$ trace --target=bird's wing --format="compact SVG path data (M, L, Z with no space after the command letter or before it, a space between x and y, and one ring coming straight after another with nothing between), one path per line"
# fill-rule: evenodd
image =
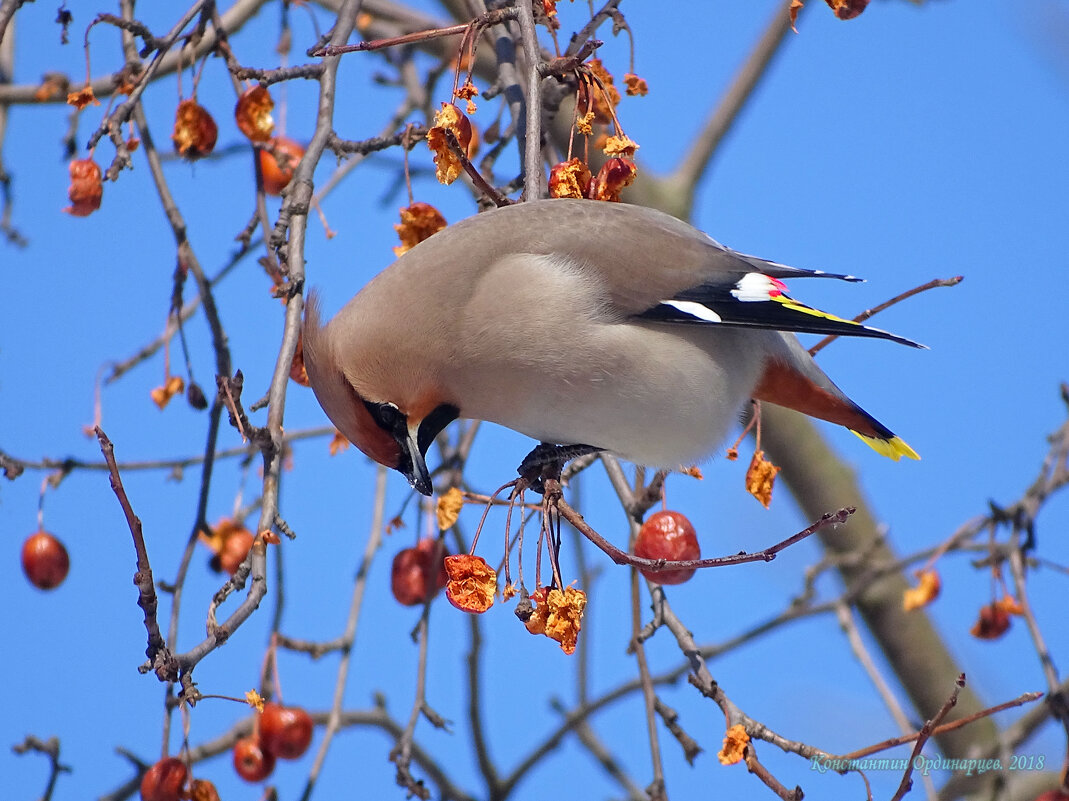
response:
M622 319L633 318L685 325L751 327L797 332L874 337L922 348L913 341L809 307L786 294L783 279L818 277L859 282L854 276L793 267L731 250L684 222L662 212L645 207L581 200L554 199L528 202L495 209L452 225L407 253L395 266L410 273L419 267L421 283L442 274L441 265L448 265L452 283L465 287L476 286L490 274L487 265L514 254L531 254L556 259L589 278L607 313ZM529 287L532 297L540 298L543 291L535 272Z
M781 277L834 277L848 280L853 277L804 270L763 262L774 269L743 273L736 281L707 282L674 294L640 313L636 317L660 322L707 326L712 325L762 328L793 332L880 338L915 347L925 347L906 338L816 309L791 298ZM733 254L757 266L759 259Z
M797 278L832 278L848 281L862 280L850 275L798 268L734 251L684 222L654 209L623 204L557 199L525 203L479 215L472 223L483 224L496 239L494 251L528 252L558 256L564 253L600 286L611 314L670 323L764 328L791 332L875 337L921 348L911 340L812 308L789 297L782 280Z

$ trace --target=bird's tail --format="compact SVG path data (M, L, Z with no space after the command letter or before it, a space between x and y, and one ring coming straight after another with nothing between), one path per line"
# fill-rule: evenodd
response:
M919 455L903 440L846 396L825 374L792 334L781 334L782 349L777 347L766 362L765 370L754 392L754 399L786 407L814 417L845 426L878 453L895 461L903 457L919 459Z

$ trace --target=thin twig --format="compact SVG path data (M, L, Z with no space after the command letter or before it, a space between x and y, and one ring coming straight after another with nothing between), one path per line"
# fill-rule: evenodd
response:
M955 286L963 280L964 276L959 275L948 279L934 279L922 285L913 288L861 313L853 318L853 322L860 323L870 318L876 314L892 306L913 296L934 288ZM821 350L837 339L841 335L829 335L818 342L809 349L809 353L814 356Z
M841 627L846 635L854 656L865 672L899 728L904 734L912 733L912 726L905 712L891 688L880 672L875 662L864 643L850 607L846 604L836 604L836 613ZM923 778L926 793L930 801L936 801L937 794L933 778L925 771Z
M451 152L460 162L462 167L477 189L498 207L510 205L511 201L496 188L489 183L470 160L464 150L460 145L453 131L446 129L444 133L447 144Z
M162 66L166 54L185 28L200 12L207 0L196 0L173 27L170 32L159 40L156 55L146 68L141 71L135 84L127 99L107 117L103 120L97 130L91 135L86 148L91 151L104 134L110 134L113 141L118 137L116 158L106 172L107 176L110 180L115 180L120 168L130 165L129 153L122 142L120 129L121 125L130 120L136 109L140 107L140 96L153 81L153 77Z
M178 677L178 665L166 645L157 620L158 601L151 567L143 534L141 521L135 513L123 486L115 458L113 444L98 425L94 430L109 469L111 487L117 498L126 518L128 527L132 536L136 556L137 570L134 576L134 582L138 589L138 604L144 612L144 623L148 638L146 653L149 662L142 672L152 669L162 681L175 681Z
M251 559L232 576L214 596L208 614L207 637L191 650L174 656L182 670L188 671L205 656L223 643L256 610L266 591L265 564L265 547L259 536L251 552ZM177 247L179 263L194 277L211 334L217 375L227 376L231 374L231 359L227 336L223 328L211 286L186 235L186 224L167 183L142 106L138 103L133 110L134 120L138 127L153 180L172 230ZM167 640L169 649L175 647L185 579L200 530L204 524L213 468L222 404L218 401L212 406L196 516L181 559L173 587L173 599ZM215 624L214 611L232 591L243 588L251 573L253 582L245 599L223 624ZM274 521L278 506L270 506L268 521ZM261 502L261 523L264 507ZM261 498L268 498L266 491Z
M853 513L854 508L844 508L834 513L827 513L810 526L780 542L761 551L749 553L745 552L728 556L694 560L680 560L648 559L631 554L614 546L587 524L581 515L577 512L562 498L557 505L563 517L606 554L617 564L627 564L647 571L658 572L665 570L696 569L734 565L755 562L770 562L783 550L798 543L827 526L841 524Z
M610 777L614 779L627 794L629 801L649 801L649 795L636 784L627 773L625 766L599 739L588 721L584 720L576 723L573 729L575 735L580 742ZM553 709L563 715L568 712L558 699L551 699L550 704Z
M1059 692L1058 672L1029 600L1022 553L1020 547L1013 547L1010 551L1009 562L1013 578L1016 599L1019 604L1043 672L1048 688L1047 704L1069 734L1069 701L1063 693ZM1015 533L1013 546L1018 538Z
M164 57L155 72L156 79L172 73L207 55L216 45L215 37L205 36L189 51L186 47L179 51L170 50ZM0 106L47 103L66 103L66 93L57 93L42 100L37 97L39 83L4 86L0 84ZM236 0L222 15L223 26L228 33L239 30L257 13L267 0ZM108 96L115 92L122 83L118 74L109 74L92 80L90 85L97 98Z
M525 123L520 136L524 150L523 162L524 168L524 198L529 201L544 197L545 185L542 154L542 99L540 90L541 80L540 70L541 62L541 53L538 43L532 5L521 1L518 5L518 20L526 64L527 75L525 97L526 108Z
M749 772L756 776L780 798L786 801L802 801L804 795L799 785L792 789L788 788L772 775L770 771L758 760L753 742L747 744L744 750L744 760Z
M25 470L38 471L59 471L66 473L76 470L107 471L109 467L106 461L97 462L71 458L60 459L48 457L38 460L30 460L14 457L0 450L0 467L21 473ZM204 453L193 456L170 459L125 461L116 463L122 472L163 470L179 471L185 468L202 464L205 460ZM333 425L286 432L284 442L288 443L315 438L333 437L336 430ZM242 446L218 451L213 455L216 460L239 457L247 457L257 452L256 444L246 444Z
M666 704L659 697L656 702L656 710L665 725L675 738L683 750L684 756L689 765L694 765L694 759L703 751L700 745L685 731L679 721L679 715L677 711Z
M912 727L906 714L891 688L880 672L863 641L849 606L843 602L835 607L840 626L846 635L848 642L855 657L866 673L896 723L903 732L912 732Z
M22 743L12 746L12 752L21 755L31 752L41 753L47 756L50 762L50 769L45 791L41 797L40 801L51 801L60 773L72 773L72 768L59 762L60 748L60 740L54 736L44 741L32 735L27 735Z
M515 8L492 9L468 23L439 27L381 39L369 40L351 45L328 45L312 50L309 54L314 57L336 56L353 52L370 51L410 44L420 43L446 37L465 34L474 28L480 29L515 19L518 15Z
M492 798L503 798L507 793L499 777L497 769L489 751L489 739L486 735L482 704L482 691L484 686L481 673L481 663L482 639L478 615L469 615L470 644L467 658L468 722L471 728L473 745L480 772L487 787L487 797Z
M959 693L965 686L965 677L962 673L956 680L954 688L944 704L933 718L925 722L916 737L916 741L900 784L891 801L900 801L912 787L912 781L911 776L916 758L920 755L924 745L931 736L934 730L956 704Z
M726 728L741 724L751 738L744 751L744 756L748 769L776 794L785 800L798 801L802 796L800 788L789 789L775 778L759 761L752 738L763 739L790 753L796 753L806 758L822 754L819 750L805 744L787 739L745 714L733 703L719 684L713 677L690 631L676 615L670 605L662 587L657 587L652 594L656 613L663 621L664 626L671 632L690 667L689 681L706 697L714 701L725 716Z
M607 0L600 10L594 13L584 27L572 36L563 57L567 58L577 56L592 38L602 24L614 17L621 0Z
M316 754L300 801L308 801L316 784L334 736L339 731L348 676L369 574L375 557L382 544L387 483L387 468L381 467L377 468L372 518L369 535L355 580L345 630L337 646L341 654L336 676L332 705L327 720L323 739Z
M392 748L389 757L396 767L396 781L399 786L404 788L408 794L416 796L426 801L431 797L431 793L424 785L422 781L415 778L410 771L412 747L414 742L415 728L426 704L426 681L429 627L429 610L432 597L428 597L424 605L416 630L419 648L417 664L417 677L416 686L408 722Z
M665 776L657 728L657 699L643 643L637 640L641 630L640 585L639 572L632 568L630 579L630 598L632 642L638 670L638 676L642 691L649 748L652 766L653 778L646 790L651 801L666 801ZM633 545L638 533L639 527L638 521L631 518L629 542Z
M441 798L456 801L475 801L475 797L460 788L448 775L445 765L417 744L413 744L412 758L436 785ZM339 721L339 730L360 727L379 729L393 739L399 737L404 727L389 715L380 699L376 699L375 708L364 710L347 710L342 712ZM196 764L210 758L219 756L231 751L238 740L251 734L253 730L253 717L249 716L237 723L228 730L214 739L190 748L184 757L189 764ZM101 797L98 801L121 801L136 793L140 779L140 774L115 790ZM329 712L309 711L310 715L316 727L326 725L330 716ZM148 766L144 761L126 754L141 772Z
M943 724L934 726L927 736L933 736L961 728L983 718L988 717L999 712L1033 702L1043 697L1043 692L1027 692L1012 700L990 707L968 716ZM889 739L865 748L844 755L832 757L838 760L848 761L861 759L870 755L914 741L921 735L918 731L908 735Z

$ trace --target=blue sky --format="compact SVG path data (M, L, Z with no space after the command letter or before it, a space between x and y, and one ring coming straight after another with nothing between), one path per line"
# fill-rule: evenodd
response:
M1063 49L1069 6L1049 0L1037 4L875 1L861 18L844 24L815 0L714 159L695 202L695 224L731 247L794 265L862 275L867 283L805 282L792 288L798 298L848 316L932 278L964 274L960 287L930 292L880 315L875 324L926 343L930 352L870 341L839 341L819 361L838 384L921 453L920 463L890 463L830 425L827 438L855 469L896 550L904 553L935 545L994 502L1015 501L1036 476L1051 433L1066 419L1058 385L1069 378L1064 293L1069 65ZM92 383L102 364L131 355L164 327L174 265L173 245L143 162L105 188L104 207L88 220L63 216L67 175L60 148L66 108L13 108L4 143L4 164L15 176L15 222L31 245L0 250L8 294L0 337L0 447L15 456L100 458L80 429L92 416ZM162 687L135 671L145 652L129 534L102 473L75 472L45 498L45 526L66 540L74 566L64 587L45 595L26 585L17 562L20 543L34 529L41 472L0 484L0 600L10 656L0 662L0 774L11 798L34 799L44 786L45 760L8 751L28 733L58 736L74 775L60 778L57 800L102 796L130 775L115 745L152 759L159 751ZM710 669L738 705L782 734L831 750L860 747L898 733L831 618L799 623L712 662ZM668 4L623 4L636 38L636 69L652 87L649 97L625 100L619 111L646 167L670 171L778 4L712 3L699 15ZM297 636L328 639L340 633L371 517L373 469L353 450L332 459L319 439L296 445L281 508L300 538L282 546L288 572L283 630ZM557 718L546 698L575 699L571 662L550 642L522 632L508 607L496 607L485 619L484 670L493 753L506 771ZM332 312L393 257L397 156L389 153L360 168L323 204L337 238L310 224L307 273ZM1044 685L1023 623L992 644L966 633L990 592L990 577L959 556L943 560L944 594L929 612L980 695L992 705ZM669 596L700 642L719 642L776 612L801 589L804 569L820 557L816 544L803 544L770 564L704 572ZM387 593L389 560L421 530L410 511L407 528L389 538L373 569L346 700L361 709L381 690L394 716L405 719L414 685L416 652L408 637L418 612L399 609ZM767 512L742 492L742 466L718 460L705 467L705 480L670 479L669 503L696 521L705 556L767 546L806 525L782 489ZM193 455L203 447L207 417L177 402L160 414L147 396L164 374L159 355L105 390L103 423L121 460ZM202 264L212 273L224 263L253 207L250 161L241 156L167 169ZM432 613L430 702L456 725L451 735L421 727L419 737L468 788L478 789L465 720L466 619L439 599ZM283 321L262 272L248 259L218 290L218 303L250 399L266 391ZM716 786L727 797L767 792L741 768L716 764L723 718L684 683L664 695L706 751L690 769L664 735L670 795L691 799ZM171 578L192 522L199 475L192 468L179 483L156 471L123 477L144 527L157 577ZM592 694L629 679L627 575L593 552L601 567L584 635L591 649ZM335 741L316 797L333 798L359 782L366 797L395 797L389 740L376 731L351 731ZM90 14L77 8L71 46L59 47L53 7L30 3L18 12L16 82L35 82L47 68L82 74L81 31ZM354 54L341 71L337 129L354 140L375 134L399 100L395 89L367 82L382 62ZM194 674L202 691L238 695L256 683L273 601ZM621 791L572 743L534 772L515 797L534 798L574 774L588 797L619 797ZM594 717L592 725L644 786L650 778L640 707L629 702ZM1065 574L1046 568L1031 575L1030 593L1056 665L1066 662ZM319 710L329 705L337 660L282 656L285 699ZM817 800L864 792L857 776L821 775L765 743L759 753L777 777ZM510 431L486 430L478 443L470 477L490 489L506 480L531 444ZM197 554L187 589L179 647L200 640L208 599L220 583ZM220 147L242 141L230 118L233 97L220 62L206 67L199 95L220 123ZM582 489L584 510L599 532L622 544L627 527L602 478L592 476ZM1040 556L1069 564L1069 500L1051 500L1038 522ZM233 43L243 63L272 66L277 12L269 7ZM258 479L230 461L218 466L208 519L229 515L239 491L254 498ZM144 95L156 141L165 146L178 91L172 75ZM194 710L192 741L210 740L245 713L217 700ZM452 222L474 210L465 191L418 180L415 199L436 203ZM300 139L311 134L315 84L289 86L287 132ZM326 423L310 393L293 386L287 405L287 431ZM202 316L187 325L196 378L210 387L213 361ZM259 797L219 758L202 768L228 799ZM1066 742L1049 726L1023 749L1057 767ZM300 792L310 761L279 766L274 777L285 799ZM655 670L679 664L679 653L663 631L648 645ZM94 72L112 68L113 33L93 32ZM602 58L615 74L626 72L626 42L607 36ZM294 12L296 53L313 40L306 14ZM392 475L387 511L399 510L408 486ZM892 795L898 775L873 774L878 797ZM77 141L85 143L101 111L84 113ZM566 34L582 9L561 5ZM220 445L237 445L238 434L226 428ZM316 176L321 183L333 168L328 155ZM481 545L495 562L498 536ZM430 159L418 148L412 163L425 168Z

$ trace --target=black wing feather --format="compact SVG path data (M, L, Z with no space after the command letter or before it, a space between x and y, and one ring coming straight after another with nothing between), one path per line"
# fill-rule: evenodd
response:
M733 287L708 284L684 291L669 300L700 305L709 315L690 313L666 302L654 306L637 316L641 319L687 325L747 327L802 333L867 337L889 340L909 346L923 348L920 344L898 335L828 314L799 303L785 295L758 301L741 301L731 294Z

